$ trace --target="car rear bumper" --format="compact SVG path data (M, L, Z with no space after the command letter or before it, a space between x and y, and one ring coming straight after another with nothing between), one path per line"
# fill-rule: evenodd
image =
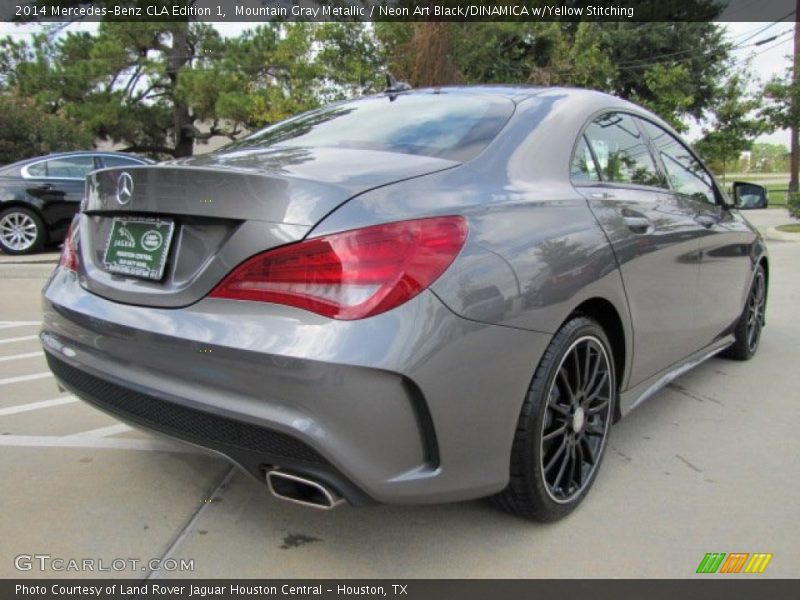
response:
M181 309L148 308L114 303L83 290L75 274L59 268L45 290L42 339L51 369L62 384L84 400L128 422L221 452L263 481L267 469L277 467L322 480L354 504L439 502L480 497L500 490L507 484L510 451L519 411L536 364L549 341L549 335L474 322L456 316L429 291L391 312L361 321L336 321L287 307L257 303L207 299Z

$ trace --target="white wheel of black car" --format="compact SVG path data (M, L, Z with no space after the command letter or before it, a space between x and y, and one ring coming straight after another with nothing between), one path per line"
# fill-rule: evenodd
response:
M0 248L4 253L15 255L31 253L40 249L44 241L44 226L38 215L29 209L18 207L13 207L0 212Z

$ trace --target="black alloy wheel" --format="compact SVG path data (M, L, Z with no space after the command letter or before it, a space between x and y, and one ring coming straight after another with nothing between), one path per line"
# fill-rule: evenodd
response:
M723 356L737 360L748 360L754 356L758 349L761 337L761 333L765 323L767 291L767 282L766 273L762 265L758 265L755 271L742 314L734 329L734 343L724 351Z
M612 371L606 351L599 339L590 335L575 340L563 357L557 375L550 388L542 432L540 453L541 467L548 493L555 502L568 502L582 492L585 486L590 480L602 451L611 417L612 393L611 383Z
M537 368L522 408L513 444L510 465L510 479L507 487L491 500L506 511L537 521L554 521L567 515L584 499L595 479L603 457L609 430L613 418L617 391L615 366L610 344L602 327L590 317L576 316L570 320L554 335Z

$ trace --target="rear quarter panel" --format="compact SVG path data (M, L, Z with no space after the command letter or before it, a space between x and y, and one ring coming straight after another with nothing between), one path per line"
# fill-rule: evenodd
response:
M309 235L316 236L379 223L437 215L462 214L469 222L469 237L459 257L430 289L453 311L466 319L552 334L581 303L596 296L610 301L617 311L625 329L626 347L630 348L630 323L621 279L608 241L585 201L569 182L569 163L573 144L583 122L579 113L596 111L596 99L590 94L584 106L557 89L523 102L500 136L477 158L456 168L369 191L349 201L315 227Z

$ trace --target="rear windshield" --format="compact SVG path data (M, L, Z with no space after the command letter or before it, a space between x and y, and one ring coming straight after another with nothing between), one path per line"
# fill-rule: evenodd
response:
M389 96L376 96L349 102L339 103L306 113L268 127L225 147L223 151L246 148L278 146L287 147L342 147L424 155L458 161L465 161L477 155L497 134L513 113L514 103L506 98L430 92Z

